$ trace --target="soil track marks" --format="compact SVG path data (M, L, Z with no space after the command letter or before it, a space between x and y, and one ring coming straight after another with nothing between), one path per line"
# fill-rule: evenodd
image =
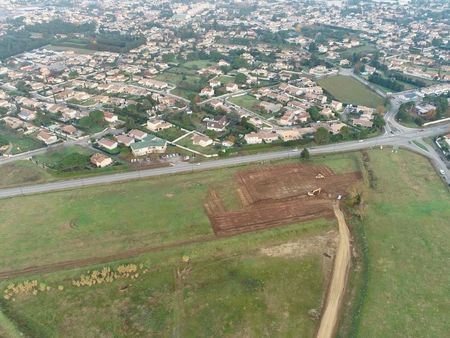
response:
M237 186L237 191L243 206L240 210L226 210L217 191L211 190L205 203L205 209L216 235L228 235L278 226L322 217L329 218L334 217L332 201L337 195L344 195L350 185L361 177L359 173L352 173L337 175L329 168L323 165L317 165L296 163L286 165L270 166L237 172L235 178ZM312 197L307 194L316 190L316 194Z

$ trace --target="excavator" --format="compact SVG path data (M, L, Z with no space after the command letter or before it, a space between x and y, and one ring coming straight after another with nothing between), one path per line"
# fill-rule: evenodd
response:
M309 196L316 196L320 194L321 190L321 188L318 188L311 191L308 191L307 194Z

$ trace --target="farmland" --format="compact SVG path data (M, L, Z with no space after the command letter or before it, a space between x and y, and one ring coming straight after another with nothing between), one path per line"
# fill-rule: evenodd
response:
M338 76L332 76L320 79L317 83L338 100L342 102L350 104L363 105L374 108L380 105L383 105L383 99L377 94L352 77L348 76L336 75Z
M402 151L395 153L372 151L369 155L369 164L376 176L376 189L368 191L366 198L367 209L362 223L354 223L356 229L364 230L363 235L367 242L367 268L366 275L367 285L361 290L359 315L350 314L347 318L355 318L352 333L343 333L342 336L376 337L390 336L401 337L443 337L447 335L449 328L447 316L450 310L448 299L450 280L448 239L450 232L448 221L450 214L450 197L447 189L442 183L427 160L410 152Z

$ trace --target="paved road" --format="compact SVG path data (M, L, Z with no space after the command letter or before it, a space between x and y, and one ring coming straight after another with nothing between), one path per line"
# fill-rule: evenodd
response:
M333 206L335 215L338 221L339 229L339 242L334 262L333 273L328 291L325 307L318 331L317 338L332 338L335 331L339 316L339 312L344 298L345 291L351 256L350 245L350 233L343 214L337 201Z
M195 171L218 168L255 162L267 161L299 156L299 151L287 150L282 151L270 152L244 156L239 156L205 162L200 164L194 164L182 163L169 167L104 175L95 177L84 178L34 185L4 189L0 189L0 198L4 198L25 195L76 188L100 184L106 184L129 180L169 174L184 173ZM384 135L362 141L354 141L315 147L309 149L312 155L352 151L381 146L400 146L414 150L436 161L436 157L432 154L416 146L410 144L411 141L425 137L429 137L450 132L450 124L440 126L435 126L428 128L423 131L417 130L408 131L397 135ZM450 184L450 174L447 169L446 174L446 181Z

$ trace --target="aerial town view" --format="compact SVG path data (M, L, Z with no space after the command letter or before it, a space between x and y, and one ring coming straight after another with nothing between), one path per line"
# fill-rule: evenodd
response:
M0 0L0 337L319 337L450 337L450 1L443 0Z

